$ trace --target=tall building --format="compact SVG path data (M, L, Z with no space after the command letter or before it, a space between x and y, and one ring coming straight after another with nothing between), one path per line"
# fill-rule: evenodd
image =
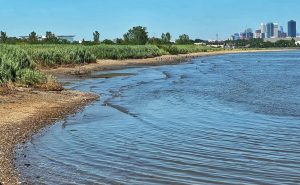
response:
M256 30L255 33L255 38L263 38L261 37L262 33L261 35L261 30L259 29L260 30Z
M280 26L279 33L279 38L286 38L287 36L287 35L284 31L284 30L283 26Z
M232 35L232 40L240 40L240 34L238 33L234 33L236 34Z
M259 37L264 38L266 37L266 24L262 23L261 24L260 28L261 32L261 36Z
M297 36L296 25L296 21L292 20L288 22L288 36L291 37L296 37Z
M254 37L254 36L253 32L251 28L247 28L244 33L245 33L245 38L248 39L253 39Z
M279 36L279 27L278 23L274 23L274 33L273 37L276 38L280 37Z
M280 32L282 32L283 34L284 30L283 26L280 26Z
M274 23L267 23L266 28L266 38L270 38L274 36Z
M240 40L245 40L246 38L246 34L247 33L243 32L241 33L240 34Z

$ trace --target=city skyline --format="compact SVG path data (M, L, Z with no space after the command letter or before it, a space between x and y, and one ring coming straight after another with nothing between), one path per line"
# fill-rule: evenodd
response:
M51 31L59 35L77 35L76 39L91 39L93 31L98 30L101 34L101 38L113 39L122 36L131 27L140 25L148 28L149 36L154 36L159 37L162 32L171 32L174 39L181 34L188 34L191 38L216 39L216 34L221 39L226 39L237 30L244 30L249 27L256 28L257 22L267 22L274 19L280 25L285 25L286 20L293 19L300 22L300 16L297 12L297 1L293 0L280 0L268 4L268 8L260 5L269 2L269 0L255 0L248 3L235 0L222 1L218 0L207 1L197 0L184 1L180 0L150 0L146 1L134 0L100 0L102 1L91 0L87 1L71 0L60 1L60 0L45 1L29 0L25 1L13 0L0 0L1 5L0 10L0 15L3 19L0 23L0 29L6 32L11 36L28 35L32 30L42 35L47 31Z
M241 32L237 32L232 35L231 35L230 39L233 40L240 40L256 38L267 39L272 39L291 38L295 38L300 36L297 32L297 21L293 20L289 20L286 25L286 29L284 29L284 26L277 24L279 23L273 22L261 23L258 29L247 28L245 31Z

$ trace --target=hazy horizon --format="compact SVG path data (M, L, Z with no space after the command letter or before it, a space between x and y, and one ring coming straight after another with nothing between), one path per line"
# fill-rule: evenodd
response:
M284 27L285 32L287 29L287 22L292 19L296 21L300 21L300 14L297 13L297 8L300 3L295 0L277 0L275 3L268 0L253 0L248 2L235 0L213 0L209 1L199 0L191 0L187 1L179 0L103 0L89 0L85 1L77 0L45 0L41 1L37 0L28 0L24 1L14 0L0 0L1 5L0 10L1 21L0 24L0 30L6 31L9 36L13 36L28 35L32 30L42 35L47 31L51 31L59 35L76 35L76 39L91 39L93 31L98 30L101 34L101 39L109 39L120 38L131 27L140 25L148 28L149 36L154 36L159 37L162 32L170 32L175 39L182 33L188 34L191 38L212 39L216 39L216 34L218 34L220 39L227 39L231 34L240 32L248 28L257 29L261 22L275 22Z

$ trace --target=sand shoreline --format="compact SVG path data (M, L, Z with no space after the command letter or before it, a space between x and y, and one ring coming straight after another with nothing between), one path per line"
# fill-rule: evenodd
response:
M28 139L34 134L38 132L43 128L53 123L58 120L62 119L68 115L74 113L89 103L98 99L98 96L93 94L67 90L59 92L51 92L37 91L32 89L28 89L17 89L6 95L0 95L0 139L0 184L18 184L19 176L13 164L15 146L26 141Z
M0 184L18 184L18 175L13 164L13 153L16 145L25 141L43 128L55 122L55 120L63 118L68 115L83 107L92 101L96 100L98 96L91 94L67 90L60 92L47 92L24 89L20 89L8 95L0 95L0 136ZM112 60L98 60L97 63L82 66L68 67L61 67L54 69L42 69L44 72L58 76L72 74L85 74L93 71L110 70L122 69L130 67L165 65L177 64L193 58L218 55L240 53L266 52L279 51L285 51L283 50L277 50L237 50L199 53L180 55L167 55L159 57L144 59Z
M49 74L58 75L56 76L68 74L74 75L79 74L84 74L95 71L114 70L125 69L123 68L142 66L151 66L168 65L177 64L194 58L212 56L228 54L249 53L265 52L288 51L295 49L268 49L266 50L229 50L209 52L204 52L187 54L173 55L165 55L158 57L142 59L137 59L115 60L99 60L95 63L77 66L66 66L55 68L42 68L41 71Z

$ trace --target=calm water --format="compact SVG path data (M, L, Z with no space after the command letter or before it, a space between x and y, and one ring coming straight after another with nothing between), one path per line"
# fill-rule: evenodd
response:
M108 79L91 78L74 81L68 87L78 90L94 92L101 95L101 100L89 106L81 112L66 119L49 128L46 132L37 135L23 147L19 149L16 164L24 180L34 183L59 184L247 184L300 184L300 52L243 54L236 54L195 59L187 63L180 65L145 68L135 68L113 72L136 74Z

